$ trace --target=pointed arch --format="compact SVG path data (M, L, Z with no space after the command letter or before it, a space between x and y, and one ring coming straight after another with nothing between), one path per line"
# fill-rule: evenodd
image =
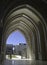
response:
M3 43L4 42L5 44L6 39L11 32L17 29L21 30L24 34L26 38L28 43L30 44L30 48L31 48L31 44L33 45L34 43L34 48L32 45L32 49L35 51L33 51L35 54L36 59L40 59L45 60L47 59L46 50L46 34L47 28L46 30L47 27L45 21L42 16L41 16L39 12L38 12L32 7L26 4L24 5L22 5L15 8L10 11L4 19L3 21L5 22L4 25L4 32L3 36L5 36L4 39ZM31 42L32 42L33 43L31 43ZM40 56L41 56L41 57L40 58Z

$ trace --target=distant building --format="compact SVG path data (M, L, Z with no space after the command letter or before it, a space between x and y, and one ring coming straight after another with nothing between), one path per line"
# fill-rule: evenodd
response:
M13 54L13 44L6 44L6 55Z
M19 43L19 45L16 45L14 48L14 54L19 55L23 56L21 57L26 57L27 55L27 45L25 44Z
M26 57L27 55L27 45L25 43L21 44L23 43L19 43L19 45L7 44L6 45L6 55L14 54L15 55L21 55L22 57Z

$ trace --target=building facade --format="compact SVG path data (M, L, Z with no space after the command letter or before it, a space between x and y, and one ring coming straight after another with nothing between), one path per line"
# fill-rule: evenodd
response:
M23 59L23 57L27 58L27 44L22 43L24 44L20 43L19 43L19 45L7 44L6 45L6 55L20 55Z
M27 56L27 44L25 44L19 43L19 45L15 45L14 50L14 54L18 55L22 55L21 56L26 58Z

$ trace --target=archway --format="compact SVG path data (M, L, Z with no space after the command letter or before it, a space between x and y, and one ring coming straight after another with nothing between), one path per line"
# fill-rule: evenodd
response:
M19 59L23 60L24 58L24 60L29 59L27 60L31 59L29 60L33 59L31 57L30 47L28 47L28 44L24 35L20 30L15 30L17 31L13 31L8 37L6 41L6 59L10 59L21 60ZM28 50L29 50L29 51L28 52ZM30 56L29 57L29 55L30 55Z
M35 59L39 60L38 59L42 60L46 60L47 59L46 50L46 33L47 29L46 31L46 25L45 21L41 15L39 14L41 13L39 13L33 8L28 5L22 5L18 7L13 9L11 12L9 12L3 21L5 22L4 25L4 29L3 30L4 32L3 36L4 40L3 38L3 43L5 43L6 39L11 32L18 29L22 31L24 34L27 40L28 44L30 44L30 49L31 47L31 43L32 45L32 51L33 49L32 55L34 52L35 56ZM6 48L3 48L3 52L5 49ZM4 54L5 56L5 51ZM4 45L4 47L5 47L5 46Z

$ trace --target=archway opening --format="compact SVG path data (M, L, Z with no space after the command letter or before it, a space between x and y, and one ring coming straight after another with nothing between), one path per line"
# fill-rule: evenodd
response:
M38 11L37 11L32 7L28 5L20 5L22 6L18 7L15 8L7 14L3 21L4 23L5 21L3 31L4 32L3 35L3 44L4 48L2 48L3 54L2 52L2 56L4 56L3 60L4 58L5 60L5 43L8 36L9 39L9 36L8 35L12 32L17 29L22 31L24 33L27 40L26 42L31 45L28 46L29 47L30 46L31 49L28 49L29 52L27 53L28 58L30 58L30 55L33 59L38 60L46 60L47 59L46 50L46 45L45 47L46 43L46 37L47 39L46 34L46 32L47 30L45 21ZM32 51L32 55L30 54L29 53L31 53ZM31 46L32 43L32 48ZM21 54L20 52L19 54ZM6 44L7 44L7 43L6 42ZM13 49L14 51L14 48ZM30 50L31 50L31 51L30 52Z
M13 59L18 60L24 60L22 59L26 60L29 59L27 60L31 59L27 56L28 54L27 55L28 51L29 50L31 49L28 49L27 51L28 45L28 44L24 35L20 30L15 30L17 31L13 31L8 37L6 41L6 59L10 59L15 60Z

